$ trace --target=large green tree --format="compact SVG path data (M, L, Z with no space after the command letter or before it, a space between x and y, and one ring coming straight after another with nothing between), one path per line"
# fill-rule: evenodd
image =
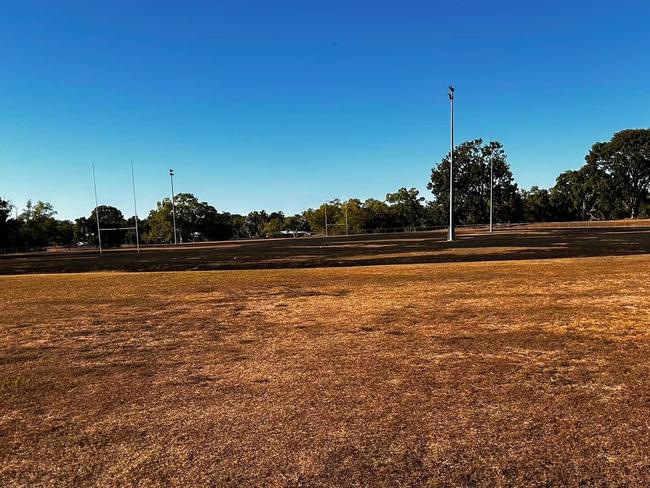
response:
M165 198L161 201L157 201L156 208L151 210L148 216L148 220L150 228L149 233L147 237L150 242L165 242L169 243L174 241L172 220L172 204L170 198Z
M90 244L94 242L94 236L93 223L95 222L90 222L87 217L82 217L75 219L73 227L73 238L75 243L79 245L86 245ZM96 229L96 224L94 228Z
M269 221L269 217L267 211L261 210L263 211L255 211L251 212L245 217L242 229L242 234L247 237L260 237L264 235L264 228Z
M284 216L282 212L273 212L269 217L269 221L265 224L264 229L264 236L273 238L282 236L281 232L283 229L284 220Z
M546 222L554 220L555 214L554 209L551 203L551 199L549 191L545 189L534 186L527 190L522 190L523 212L524 220L528 222Z
M61 246L65 246L69 248L74 245L74 223L69 220L57 220L57 230L53 240L55 244Z
M611 180L605 172L594 165L588 164L577 170L571 170L561 173L549 193L554 216L553 220L565 221L570 220L597 220L608 219L619 212L615 209L621 205L616 197L611 186Z
M9 222L11 213L14 206L7 200L0 198L0 247L0 251L5 248L9 248L10 246L14 245L13 239L11 237L11 223Z
M200 240L220 240L232 237L233 229L231 222L230 215L226 213L221 214L212 206L205 202L201 202L192 193L180 193L175 196L175 215L177 235L181 242L186 242ZM167 198L157 202L156 208L151 210L147 219L148 229L148 239L154 242L173 242L173 208L171 199Z
M234 227L232 221L232 216L226 212L219 212L212 206L205 204L204 209L205 211L199 224L199 231L202 238L210 241L231 239L234 234Z
M56 212L51 204L47 202L37 201L34 205L31 200L28 200L25 208L19 216L18 219L21 225L20 230L20 237L22 246L34 248L42 248L55 243L58 230L58 224L54 216Z
M334 200L324 203L319 207L315 209L310 208L304 212L304 216L310 228L317 233L332 235L345 233L343 206L342 202L338 198ZM324 225L327 220L327 233Z
M610 181L608 189L613 191L619 202L626 217L635 218L639 213L641 206L648 200L650 189L650 129L629 129L615 133L611 140L594 144L586 157L587 165L603 172Z
M423 225L433 227L446 226L448 223L448 205L444 205L438 201L427 201L424 207L423 216Z
M294 214L296 215L286 217L282 224L282 230L293 232L307 232L311 231L311 230L307 221L303 214Z
M378 230L395 227L395 223L389 206L386 202L371 198L364 201L362 206L364 227L367 230Z
M98 244L96 220L96 211L99 216L99 225L101 229L107 229L101 231L101 237L102 247L118 247L124 243L126 232L123 228L126 227L126 221L121 211L115 207L107 205L101 205L92 210L91 214L86 221L88 226L90 236L90 243L96 245Z
M415 227L421 223L424 212L424 208L422 203L425 199L419 196L419 191L415 188L408 189L403 187L393 193L386 194L386 202L390 204L390 210L394 221L398 227Z
M457 221L466 224L486 223L489 219L490 177L490 163L493 163L494 189L494 209L496 221L506 222L519 220L522 216L522 208L521 199L502 145L495 141L484 144L482 138L464 142L454 149L454 214ZM436 202L445 207L448 214L450 154L447 154L440 163L433 168L428 188L433 193Z
M362 203L359 199L351 198L346 201L342 204L341 221L340 227L345 230L347 225L347 233L354 234L363 231L365 227L364 215L364 211Z

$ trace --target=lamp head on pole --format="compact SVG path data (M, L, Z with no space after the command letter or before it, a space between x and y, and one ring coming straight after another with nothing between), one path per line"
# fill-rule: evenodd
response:
M169 169L169 173L171 177L172 176L174 175L174 171L173 169Z
M449 90L448 95L451 101L452 100L454 99L454 94L455 90L453 86L449 86Z

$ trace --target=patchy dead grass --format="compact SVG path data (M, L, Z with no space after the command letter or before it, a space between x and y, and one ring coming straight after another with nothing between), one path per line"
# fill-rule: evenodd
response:
M0 483L4 486L58 485L367 486L426 485L540 486L561 485L647 485L650 480L650 417L650 255L620 257L290 270L154 273L99 273L0 277Z

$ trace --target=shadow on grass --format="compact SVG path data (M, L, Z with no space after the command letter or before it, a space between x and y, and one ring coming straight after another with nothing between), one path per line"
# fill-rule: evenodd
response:
M313 267L486 261L629 255L650 253L650 229L604 228L600 229L570 229L503 231L493 233L481 232L460 235L455 242L447 243L442 232L319 238L307 238L233 242L171 248L146 249L140 253L130 250L108 251L101 255L86 251L56 252L16 256L6 255L0 257L0 274L57 273L96 271L166 271L189 270L303 268Z

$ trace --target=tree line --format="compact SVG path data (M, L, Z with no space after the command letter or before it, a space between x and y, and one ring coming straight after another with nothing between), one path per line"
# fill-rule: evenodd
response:
M496 141L488 142L478 139L463 142L454 149L454 214L458 224L475 225L488 223L491 173L492 168L495 222L535 222L612 219L650 217L650 129L631 129L618 132L609 141L593 144L581 168L560 173L553 187L546 189L535 186L527 190L520 189L515 181L502 144ZM222 212L190 193L180 193L175 196L177 238L182 242L244 238L276 237L304 232L334 235L391 229L442 226L447 225L449 198L449 174L450 156L448 153L432 170L427 187L434 197L427 202L415 188L402 188L387 194L384 200L351 198L345 201L336 199L294 215L262 210L243 215ZM103 246L112 247L135 242L135 231L124 227L136 227L135 216L125 217L119 209L104 205L73 221L58 219L51 203L28 201L20 213L10 201L0 198L0 249L40 249L54 245L62 246L97 245L97 211L101 228L113 229L101 234ZM166 243L174 241L171 198L163 198L146 217L138 221L139 236L142 243Z

